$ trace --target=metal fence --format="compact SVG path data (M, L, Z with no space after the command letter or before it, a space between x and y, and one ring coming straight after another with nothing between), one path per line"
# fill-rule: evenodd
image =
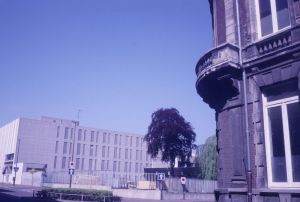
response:
M77 171L73 176L72 184L85 185L98 185L109 186L113 188L128 188L129 186L132 188L137 187L138 181L156 181L156 175L152 173L138 174L131 174L123 175L105 171ZM46 173L48 174L43 179L43 183L62 184L68 184L70 181L70 175L65 171L54 171Z
M138 188L138 183L141 181L148 181L155 182L158 176L154 173L134 174L121 175L112 172L100 171L77 171L73 176L72 184L85 185L97 185L108 186L114 188ZM204 180L188 178L186 180L186 187L190 193L213 193L217 186L217 182L212 180ZM54 172L48 172L46 177L43 178L43 183L62 184L68 184L70 181L70 177L67 171L56 171ZM167 187L168 192L181 193L182 189L180 178L166 178L165 183Z
M186 187L189 193L213 193L216 188L217 188L217 182L213 180L204 180L188 178L186 180ZM182 186L180 179L181 178L166 178L166 180L165 181L168 188L168 192L181 193L183 189Z

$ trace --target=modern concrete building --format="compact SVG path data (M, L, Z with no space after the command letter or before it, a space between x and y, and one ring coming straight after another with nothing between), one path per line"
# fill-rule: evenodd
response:
M216 190L216 201L300 201L300 109L299 100L300 78L300 0L209 0L212 17L214 47L201 57L196 67L197 80L196 87L198 93L211 108L215 109L216 115L216 130L218 141L218 190Z
M153 160L146 153L147 147L141 135L127 133L80 126L77 121L65 120L57 118L42 117L41 120L37 120L25 118L20 118L13 121L0 128L0 166L3 176L2 181L12 183L15 174L14 167L18 167L16 174L16 184L23 184L22 179L29 177L25 174L33 169L36 171L41 171L45 170L49 173L53 172L68 173L69 163L73 160L76 173L98 172L106 175L111 174L117 178L135 176L143 173L145 167L152 167Z

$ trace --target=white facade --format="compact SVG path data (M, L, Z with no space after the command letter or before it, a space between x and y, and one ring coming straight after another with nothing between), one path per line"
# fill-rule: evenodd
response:
M57 171L58 172L68 172L70 160L72 162L72 152L75 171L76 172L91 172L95 171L104 172L109 172L119 177L130 175L142 174L145 167L152 167L152 160L146 152L147 148L146 143L141 135L134 134L81 126L75 121L46 117L42 117L40 121L26 118L20 118L13 121L0 128L0 168L2 172L5 170L3 177L7 181L11 182L14 173L13 168L17 164L20 169L17 171L17 184L22 183L19 175L32 169L39 170L46 168L47 172Z

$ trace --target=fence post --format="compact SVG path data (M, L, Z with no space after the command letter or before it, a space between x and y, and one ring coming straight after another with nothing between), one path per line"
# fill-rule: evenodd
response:
M105 195L104 198L104 202L107 201L105 199Z
M81 201L83 201L83 193L81 196Z
M60 200L62 200L62 193L60 193Z

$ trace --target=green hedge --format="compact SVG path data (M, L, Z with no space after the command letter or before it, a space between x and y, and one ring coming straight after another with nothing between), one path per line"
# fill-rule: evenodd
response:
M36 193L37 197L47 199L59 199L61 196L61 199L66 200L76 200L81 201L83 194L83 200L86 201L97 201L101 202L104 201L104 196L105 198L105 202L120 202L121 198L117 196L113 196L112 192L108 191L98 190L75 189L57 188L47 188L42 190Z

